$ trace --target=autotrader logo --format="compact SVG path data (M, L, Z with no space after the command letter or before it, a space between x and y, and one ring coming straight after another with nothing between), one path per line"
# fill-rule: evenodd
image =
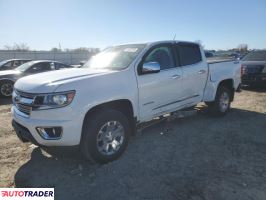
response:
M48 200L54 200L54 188L0 188L1 197L0 199L16 200L30 199L34 200L35 199L39 199L39 200L43 199Z

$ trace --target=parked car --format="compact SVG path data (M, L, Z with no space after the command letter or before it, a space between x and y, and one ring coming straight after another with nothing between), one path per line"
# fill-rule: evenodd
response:
M13 87L14 83L20 78L26 76L38 73L44 72L61 69L64 68L71 68L71 66L59 62L47 60L39 60L37 61L31 61L21 65L15 69L11 70L0 71L0 96L9 97L12 95Z
M214 54L211 52L205 51L205 57L207 58L214 57Z
M240 65L231 61L208 64L205 57L202 47L195 43L172 41L157 42L140 44L134 44L114 46L106 49L92 58L81 68L75 68L62 72L45 73L19 79L15 84L12 110L13 126L19 138L24 142L30 141L41 146L74 146L79 145L85 158L101 163L105 163L118 158L125 150L131 134L144 123L160 116L193 106L201 102L207 102L214 116L222 116L227 113L234 98L234 93L240 85Z
M8 60L4 60L0 62L0 71L7 70L15 69L17 67L27 62L32 61L28 59L10 59Z
M234 52L232 53L231 53L227 56L232 57L235 59L240 59L241 55L240 53Z
M266 86L266 50L258 50L260 51L255 51L251 52L244 57L241 61L242 80L242 84L244 85L255 86Z

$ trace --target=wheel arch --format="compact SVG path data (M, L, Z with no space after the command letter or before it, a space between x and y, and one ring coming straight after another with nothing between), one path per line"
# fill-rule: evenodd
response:
M14 80L7 78L2 78L1 80L0 78L0 83L5 81L9 81L13 83L14 85L15 81Z
M132 133L135 133L136 131L136 124L137 118L134 113L133 103L130 100L126 99L118 99L120 100L115 100L98 104L89 109L86 113L83 120L83 128L84 126L84 122L95 114L101 110L108 109L112 109L117 110L123 113L128 119L130 123L132 130L133 130Z
M234 90L235 92L234 84L234 80L232 79L226 79L221 81L220 81L218 85L217 84L216 94L218 89L218 88L222 86L224 86L228 88L231 92L230 101L232 102L234 99Z

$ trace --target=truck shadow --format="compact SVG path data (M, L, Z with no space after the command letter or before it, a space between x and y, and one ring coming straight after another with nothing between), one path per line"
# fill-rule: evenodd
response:
M237 109L233 109L225 118L210 118L205 111L206 107L202 107L203 111L198 116L180 120L160 123L144 130L142 134L133 137L125 154L117 161L104 165L93 164L83 160L78 151L66 154L59 151L54 151L49 154L37 147L32 151L30 160L19 168L14 176L16 187L54 187L58 199L73 199L80 198L105 199L105 197L121 199L137 196L143 198L157 197L162 194L167 199L201 199L206 193L210 199L216 199L219 188L206 188L206 184L218 184L220 179L229 184L231 188L223 186L223 192L230 196L235 197L239 192L228 194L232 191L242 190L241 182L250 183L255 187L259 187L262 181L256 174L259 166L266 171L266 160L261 158L266 155L266 141L265 128L266 114ZM249 174L249 178L242 174L238 171L244 171ZM250 178L254 173L256 180ZM156 187L162 188L156 192ZM246 199L248 196L240 199Z
M12 98L6 98L0 97L0 105L7 105L12 104Z
M255 92L264 93L266 92L266 85L265 87L261 86L256 86L258 87L252 86L246 86L241 88L243 89L243 90Z

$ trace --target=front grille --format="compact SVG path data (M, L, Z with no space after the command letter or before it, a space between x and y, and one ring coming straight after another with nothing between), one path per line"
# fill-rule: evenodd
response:
M242 78L243 81L255 81L256 79L256 77L254 76L247 75L243 75Z
M35 95L30 93L26 93L21 91L15 90L14 93L13 99L13 103L19 111L27 115L30 115L32 108L33 103L34 101Z
M247 65L245 69L245 74L257 74L261 73L264 67L265 66L259 65Z

